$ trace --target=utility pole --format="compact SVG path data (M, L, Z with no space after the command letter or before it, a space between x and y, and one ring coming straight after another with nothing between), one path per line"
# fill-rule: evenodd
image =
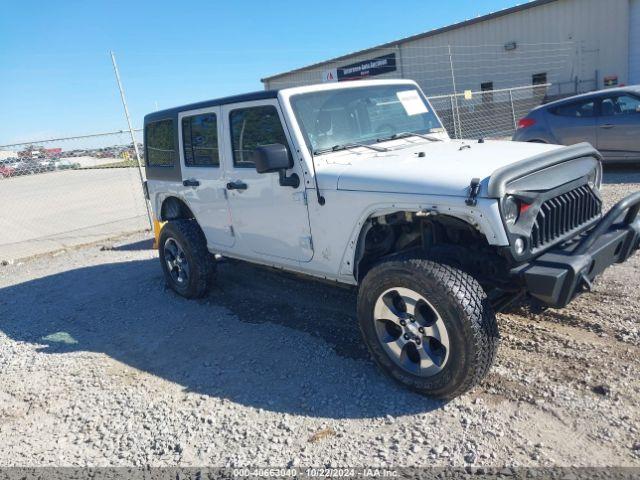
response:
M142 165L140 155L130 117L123 88L116 61L114 52L110 50L110 54L121 98L128 127L136 156L141 189L143 190L143 196L150 228L153 232L153 220L150 208L144 192L143 185L144 179L142 171Z

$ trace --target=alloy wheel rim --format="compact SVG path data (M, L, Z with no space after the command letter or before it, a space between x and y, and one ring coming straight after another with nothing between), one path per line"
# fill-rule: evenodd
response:
M446 366L449 356L449 338L445 324L438 312L426 298L413 290L401 287L395 287L387 290L380 295L374 306L374 321L376 333L381 345L392 361L398 366L409 373L422 377L429 377L437 374Z
M183 286L188 282L190 271L190 269L184 250L179 242L173 238L168 238L164 245L164 255L166 264L170 275L173 281L179 286Z

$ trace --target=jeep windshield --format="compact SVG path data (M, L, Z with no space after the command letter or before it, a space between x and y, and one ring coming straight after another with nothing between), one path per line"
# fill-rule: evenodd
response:
M429 140L439 140L428 135L444 131L442 126L427 100L423 96L413 85L379 85L321 91L295 95L291 97L291 105L306 142L314 155L351 148L355 146L368 146L383 141L404 138L414 135Z

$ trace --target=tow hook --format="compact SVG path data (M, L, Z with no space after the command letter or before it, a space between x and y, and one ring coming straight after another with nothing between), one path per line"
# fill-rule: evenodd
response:
M477 197L479 193L480 179L478 178L472 178L469 188L469 193L467 198L465 201L466 205L471 206L477 206Z
M585 272L580 273L581 284L584 291L591 292L593 288L593 284L592 283L589 279Z

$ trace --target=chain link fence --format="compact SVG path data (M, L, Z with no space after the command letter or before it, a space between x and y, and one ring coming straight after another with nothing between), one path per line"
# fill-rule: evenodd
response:
M510 139L517 127L518 120L524 116L533 108L543 103L547 95L550 84L529 86L487 91L468 91L461 94L436 96L428 98L447 131L452 138L485 138Z
M0 146L0 202L3 212L0 218L0 261L27 257L43 253L56 251L150 228L146 202L142 193L139 170L129 132L119 131L73 137L43 140Z

